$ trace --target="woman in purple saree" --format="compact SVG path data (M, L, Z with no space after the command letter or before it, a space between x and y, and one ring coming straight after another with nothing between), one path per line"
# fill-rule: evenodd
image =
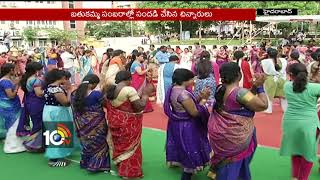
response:
M173 75L173 85L167 92L164 104L164 109L165 113L169 118L167 130L166 153L166 161L169 166L182 166L183 168L182 180L190 180L192 175L198 171L203 170L205 166L209 163L211 150L207 136L207 124L209 113L205 105L204 105L209 97L210 96L209 89L206 88L200 95L200 102L194 97L193 93L188 91L187 87L193 83L194 76L192 72L186 69L176 69Z
M24 91L23 105L20 118L19 123L17 130L17 136L27 136L27 138L23 143L26 149L30 152L44 152L44 148L42 127L43 123L42 118L42 114L45 101L43 95L43 91L42 89L43 83L40 77L43 66L41 63L35 62L31 62L26 67L26 72L23 76L20 82L22 90ZM29 123L32 122L32 125Z
M238 179L245 180L250 180L251 176L249 166L256 148L257 146L256 133L253 118L256 112L265 110L268 106L268 102L262 85L265 79L265 75L256 75L253 87L251 91L247 89L239 87L239 83L242 77L239 66L235 63L232 62L223 64L220 69L222 84L218 86L215 96L216 102L208 123L208 130L210 145L215 155L211 159L211 168L208 176L213 179L218 180L234 180Z
M97 172L110 171L110 160L109 147L107 142L108 126L105 117L105 113L103 110L102 103L104 99L102 92L95 90L100 81L98 76L94 74L89 74L84 77L82 82L76 90L72 94L71 100L72 104L74 118L74 122L77 136L80 140L81 146L81 156L80 167L90 172Z

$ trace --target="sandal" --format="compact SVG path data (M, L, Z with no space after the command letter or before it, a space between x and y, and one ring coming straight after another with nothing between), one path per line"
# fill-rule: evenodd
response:
M49 161L48 165L51 167L65 167L69 165L70 163L70 161L66 160L59 160L57 161Z

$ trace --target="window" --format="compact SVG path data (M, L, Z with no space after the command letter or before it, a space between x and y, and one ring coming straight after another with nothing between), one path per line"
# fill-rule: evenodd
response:
M20 41L22 40L14 40L12 41L14 46L17 47L21 47L22 42Z
M56 25L56 21L53 21L53 25Z
M33 47L35 43L33 40L32 42L28 42L29 47Z
M14 23L19 24L19 21L17 21Z
M42 25L46 24L45 23L45 21L42 21Z
M47 1L47 4L50 4L50 1Z
M40 3L43 3L43 1L40 1Z
M45 40L39 40L39 45L40 47L44 47L45 46L47 41Z
M70 27L71 29L75 29L76 27L76 22L74 21L70 21Z
M70 9L74 9L74 1L69 1L69 7Z
M51 41L51 44L54 46L58 45L57 44L57 42L58 41L55 40Z
M5 24L5 21L1 21L1 24Z
M35 3L39 3L39 1L35 1Z
M49 21L49 25L52 25L53 23L53 21Z
M38 26L40 23L40 21L37 21Z

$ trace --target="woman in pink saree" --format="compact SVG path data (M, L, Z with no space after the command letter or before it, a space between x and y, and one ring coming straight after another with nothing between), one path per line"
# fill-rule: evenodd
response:
M139 95L140 97L141 95L143 90L146 86L148 79L147 81L147 76L149 69L144 62L145 61L143 53L138 52L137 55L134 55L136 59L132 64L130 68L130 70L132 77L132 81L131 86L135 88ZM153 110L151 102L148 100L144 111L145 113L150 112L154 111Z
M221 46L219 52L218 50L216 62L219 66L220 68L221 66L221 65L227 62L228 62L229 56L228 58L228 53L227 48L229 47L225 46Z

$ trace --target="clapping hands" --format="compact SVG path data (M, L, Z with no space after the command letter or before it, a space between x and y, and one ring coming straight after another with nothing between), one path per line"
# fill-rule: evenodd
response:
M258 87L262 86L264 83L266 79L266 75L264 74L254 74L254 76L252 80L252 82L253 86Z

